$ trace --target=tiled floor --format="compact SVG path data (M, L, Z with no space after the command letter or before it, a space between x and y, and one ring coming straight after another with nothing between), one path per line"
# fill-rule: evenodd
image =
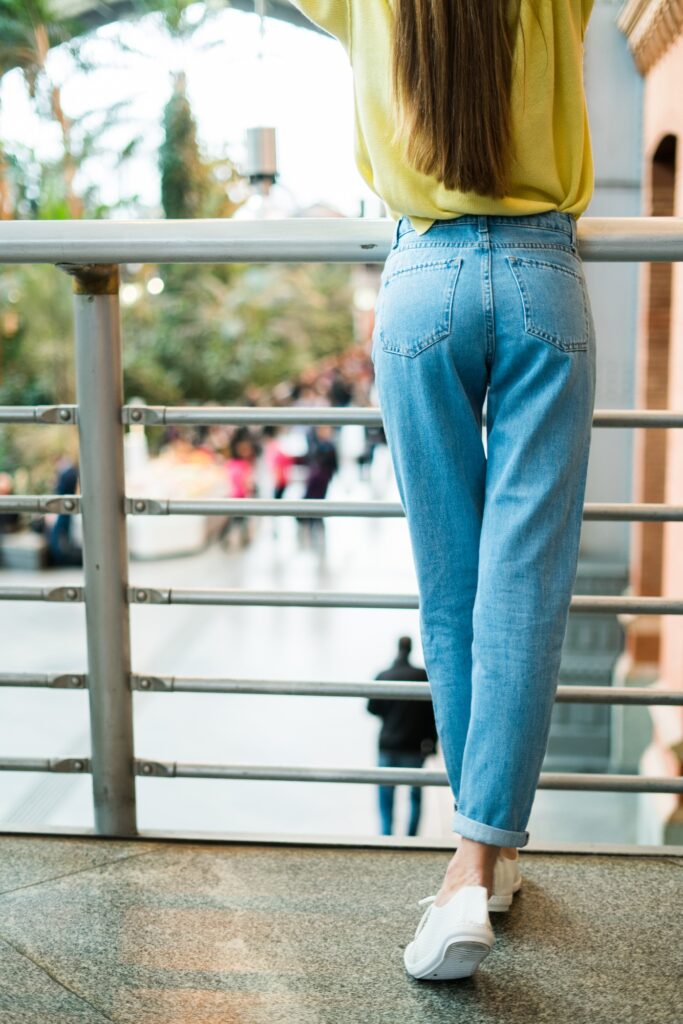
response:
M0 836L0 1020L5 1024L277 1024L499 1024L679 1024L683 1018L683 857L522 852L523 887L508 914L491 914L497 941L493 950L472 979L454 982L419 982L406 975L401 957L422 912L416 900L437 890L449 854L444 850L381 846L375 848L235 843L213 844Z

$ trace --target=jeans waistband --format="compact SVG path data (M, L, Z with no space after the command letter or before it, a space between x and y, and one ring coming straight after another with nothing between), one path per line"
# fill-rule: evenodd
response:
M497 227L506 228L535 228L555 231L564 235L571 244L575 245L577 240L577 221L573 215L555 210L550 210L537 214L514 216L465 214L457 217L435 220L426 234L438 232L451 232L460 227L476 227L481 236L486 236L491 233L495 234ZM414 230L407 215L402 215L396 223L394 233L394 244L403 235Z

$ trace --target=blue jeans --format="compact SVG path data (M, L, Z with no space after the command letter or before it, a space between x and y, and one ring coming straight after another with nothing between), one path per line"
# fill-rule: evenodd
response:
M380 749L378 756L378 767L393 767L422 768L426 756L420 752L385 750ZM383 784L378 786L378 794L381 829L383 835L391 835L393 827L394 801L396 786ZM416 836L418 831L422 800L422 786L410 786L410 805L407 835Z
M419 237L405 216L397 221L376 304L372 350L377 392L401 501L406 517L418 585L420 631L440 742L454 801L453 830L469 839L500 846L526 846L530 834L526 830L546 748L578 555L595 393L595 329L572 215L554 211L526 216L469 215L437 222ZM486 439L482 433L482 410L486 399Z

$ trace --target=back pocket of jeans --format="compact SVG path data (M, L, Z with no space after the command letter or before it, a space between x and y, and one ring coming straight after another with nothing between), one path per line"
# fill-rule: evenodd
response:
M382 283L377 308L377 339L383 351L412 358L449 335L451 331L455 290L462 262L461 256L409 264L389 273Z
M562 264L548 260L523 257L514 255L506 257L517 284L522 300L526 332L554 345L564 351L587 351L590 326L584 279L579 273Z

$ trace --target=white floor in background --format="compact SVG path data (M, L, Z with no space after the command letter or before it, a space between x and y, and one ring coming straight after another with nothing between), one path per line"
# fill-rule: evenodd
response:
M415 662L422 664L417 611L298 608L143 606L131 607L133 671L210 677L368 680L393 660L397 638L405 632L413 637ZM379 721L365 711L365 699L236 695L135 694L136 756L171 761L238 764L368 767L374 765ZM327 520L325 554L300 546L294 520L257 519L254 542L244 550L226 552L215 546L195 556L131 564L131 583L163 587L242 587L254 589L416 592L416 586L405 521L401 519L338 519ZM137 783L140 827L164 830L357 834L377 833L376 787L354 784L142 779ZM0 751L3 756L71 756L89 753L87 696L78 692L0 689ZM84 607L19 602L2 604L2 672L85 671ZM635 842L636 795L540 791L528 826L533 840ZM92 826L90 777L4 773L0 775L0 824ZM380 448L371 483L359 481L354 464L347 462L329 492L331 499L398 499L384 448ZM421 835L449 836L452 811L450 791L434 788L424 790ZM1 584L54 586L81 581L79 569L41 573L1 572ZM396 828L403 831L407 816L407 789L397 791ZM424 767L444 768L437 757ZM299 497L300 490L293 485L286 497Z

